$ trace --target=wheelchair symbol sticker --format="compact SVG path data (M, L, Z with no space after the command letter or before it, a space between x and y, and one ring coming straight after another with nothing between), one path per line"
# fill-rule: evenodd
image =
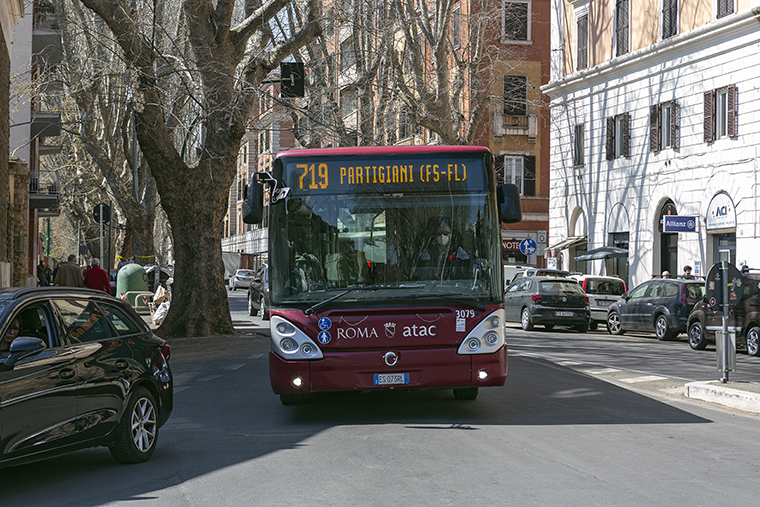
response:
M324 317L319 319L318 324L319 328L323 331L330 329L331 325L331 321L328 317Z
M327 331L323 331L318 334L318 341L322 344L326 344L330 342L331 340L331 334Z

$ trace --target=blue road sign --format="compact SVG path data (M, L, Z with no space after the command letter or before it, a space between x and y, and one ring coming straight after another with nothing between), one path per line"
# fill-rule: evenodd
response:
M534 254L537 250L537 245L534 240L530 238L526 238L520 242L520 250L524 255L529 256Z
M690 232L696 232L697 217L693 216L664 215L663 218L663 233Z
M322 344L326 344L330 342L331 340L331 334L327 331L323 331L318 334L318 341Z
M323 331L330 329L331 325L331 321L328 317L324 317L319 319L318 324L319 328Z

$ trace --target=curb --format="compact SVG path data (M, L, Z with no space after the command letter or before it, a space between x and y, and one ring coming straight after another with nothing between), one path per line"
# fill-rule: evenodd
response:
M760 414L760 392L756 392L733 388L721 385L720 382L710 381L703 381L699 382L691 382L684 385L684 396L691 399L696 399L709 402L721 404L726 406L750 412Z

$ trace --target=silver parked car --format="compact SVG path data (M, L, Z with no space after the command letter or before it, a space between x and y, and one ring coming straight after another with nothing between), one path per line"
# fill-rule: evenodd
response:
M234 291L238 288L248 288L252 282L254 278L254 273L252 270L244 269L238 269L235 273L229 280L229 289Z
M622 296L626 293L626 286L624 281L617 277L594 275L571 275L570 278L576 280L581 287L588 296L589 300L591 319L588 327L592 330L597 330L599 323L606 324L607 320L607 311L611 305L621 300Z

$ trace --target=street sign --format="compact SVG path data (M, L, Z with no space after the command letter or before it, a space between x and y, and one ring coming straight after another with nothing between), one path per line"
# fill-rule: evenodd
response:
M111 216L111 209L109 205L102 203L94 206L93 212L94 220L99 223L106 223L110 222Z
M535 254L537 248L537 244L533 239L529 238L524 238L520 243L520 250L524 255L529 256Z
M720 307L723 303L723 272L721 269L721 263L716 263L710 269L706 278L706 296L709 306L713 308ZM730 307L734 306L741 300L744 290L743 277L741 273L733 264L727 263L728 301L725 303Z
M696 232L697 218L698 217L692 216L665 215L663 218L663 233L677 233Z

